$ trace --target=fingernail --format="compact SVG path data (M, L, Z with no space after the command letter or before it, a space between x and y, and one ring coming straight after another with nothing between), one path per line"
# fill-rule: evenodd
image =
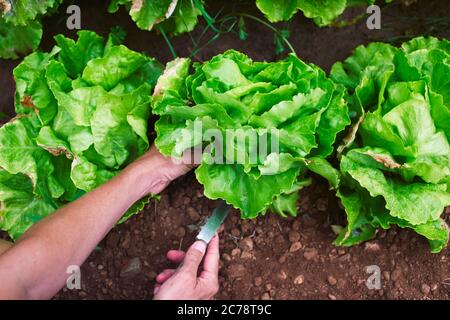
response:
M201 241L196 241L192 246L194 249L200 251L203 255L206 251L206 246L207 246L205 242Z

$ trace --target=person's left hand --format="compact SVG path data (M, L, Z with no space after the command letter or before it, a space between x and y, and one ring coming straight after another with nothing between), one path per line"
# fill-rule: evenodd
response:
M167 257L170 261L181 264L178 269L166 269L156 277L156 285L154 291L154 300L209 300L218 292L219 288L218 276L219 268L219 238L217 234L210 242L208 246L202 241L196 241L189 249L186 253L179 250L172 250L168 252ZM204 256L203 269L198 275L199 268L203 258Z
M172 181L190 171L195 166L190 163L190 155L187 151L183 158L178 160L170 157L166 157L161 154L153 144L150 149L142 156L127 167L125 171L134 171L138 173L138 176L143 178L150 183L146 188L144 196L149 193L157 194L163 190Z

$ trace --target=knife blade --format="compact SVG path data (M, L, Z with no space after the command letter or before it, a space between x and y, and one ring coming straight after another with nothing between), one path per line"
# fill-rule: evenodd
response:
M222 201L220 205L215 209L213 211L212 215L208 219L206 223L202 226L200 231L196 239L203 241L208 244L214 236L230 212L231 206Z

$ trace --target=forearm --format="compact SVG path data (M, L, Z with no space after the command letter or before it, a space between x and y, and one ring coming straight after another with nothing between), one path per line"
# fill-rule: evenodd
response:
M0 257L0 275L10 274L12 277L5 277L5 281L16 287L18 282L22 288L17 294L22 298L36 298L40 299L52 297L65 283L68 276L66 272L68 265L81 265L96 246L132 204L153 190L160 192L160 178L156 175L142 173L146 170L138 163L127 168L119 175L110 181L76 201L64 207L34 226L21 237L20 241ZM153 172L157 172L157 168L153 168Z

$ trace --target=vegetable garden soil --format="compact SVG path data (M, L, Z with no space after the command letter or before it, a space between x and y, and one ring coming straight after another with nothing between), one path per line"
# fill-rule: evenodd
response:
M439 254L431 254L427 242L415 233L399 229L379 232L374 240L352 248L337 248L332 243L335 237L331 225L345 225L344 213L333 193L327 190L327 183L316 176L317 183L301 191L298 218L283 218L269 214L254 220L241 220L237 211L233 212L226 222L221 238L221 259L219 299L450 299L450 249L445 249ZM172 183L162 194L161 200L151 202L141 214L135 216L110 232L82 267L82 290L62 290L55 299L151 299L155 276L165 268L173 267L165 260L165 253L172 248L187 248L193 241L198 229L218 203L203 197L203 187L196 182L194 174L190 174ZM398 4L383 8L381 31L367 30L364 20L344 28L319 28L299 14L288 24L284 23L280 27L289 26L292 34L290 41L302 59L316 64L328 71L334 62L346 58L357 45L377 40L403 40L404 35L429 34L449 38L448 17L446 25L438 24L442 20L429 18L444 18L448 11L448 0L418 2L406 7ZM106 35L112 26L122 25L127 32L126 45L133 50L143 51L165 63L171 59L170 51L161 36L138 30L123 8L115 15L109 15L106 11L107 2L73 1L81 7L83 28ZM275 60L281 57L275 54L272 33L266 26L246 19L246 27L249 35L247 41L241 41L235 34L227 33L198 53L193 59L205 60L230 48L238 49L256 60ZM11 71L19 62L0 61L0 86L3 93L0 97L0 111L13 117L14 82ZM59 33L75 35L66 29L65 4L58 14L44 20L44 37L41 49L48 51L54 44L52 36ZM381 290L369 290L365 280L370 276L365 269L371 265L378 265L381 271ZM173 40L173 47L179 56L188 56L193 46L189 34ZM207 8L212 15L223 7L223 13L234 9L224 1L215 1L214 6ZM236 11L251 10L256 17L261 15L248 3L243 3ZM444 219L450 224L450 211L448 207ZM203 27L199 27L192 35L198 37ZM352 10L349 15L359 14Z

